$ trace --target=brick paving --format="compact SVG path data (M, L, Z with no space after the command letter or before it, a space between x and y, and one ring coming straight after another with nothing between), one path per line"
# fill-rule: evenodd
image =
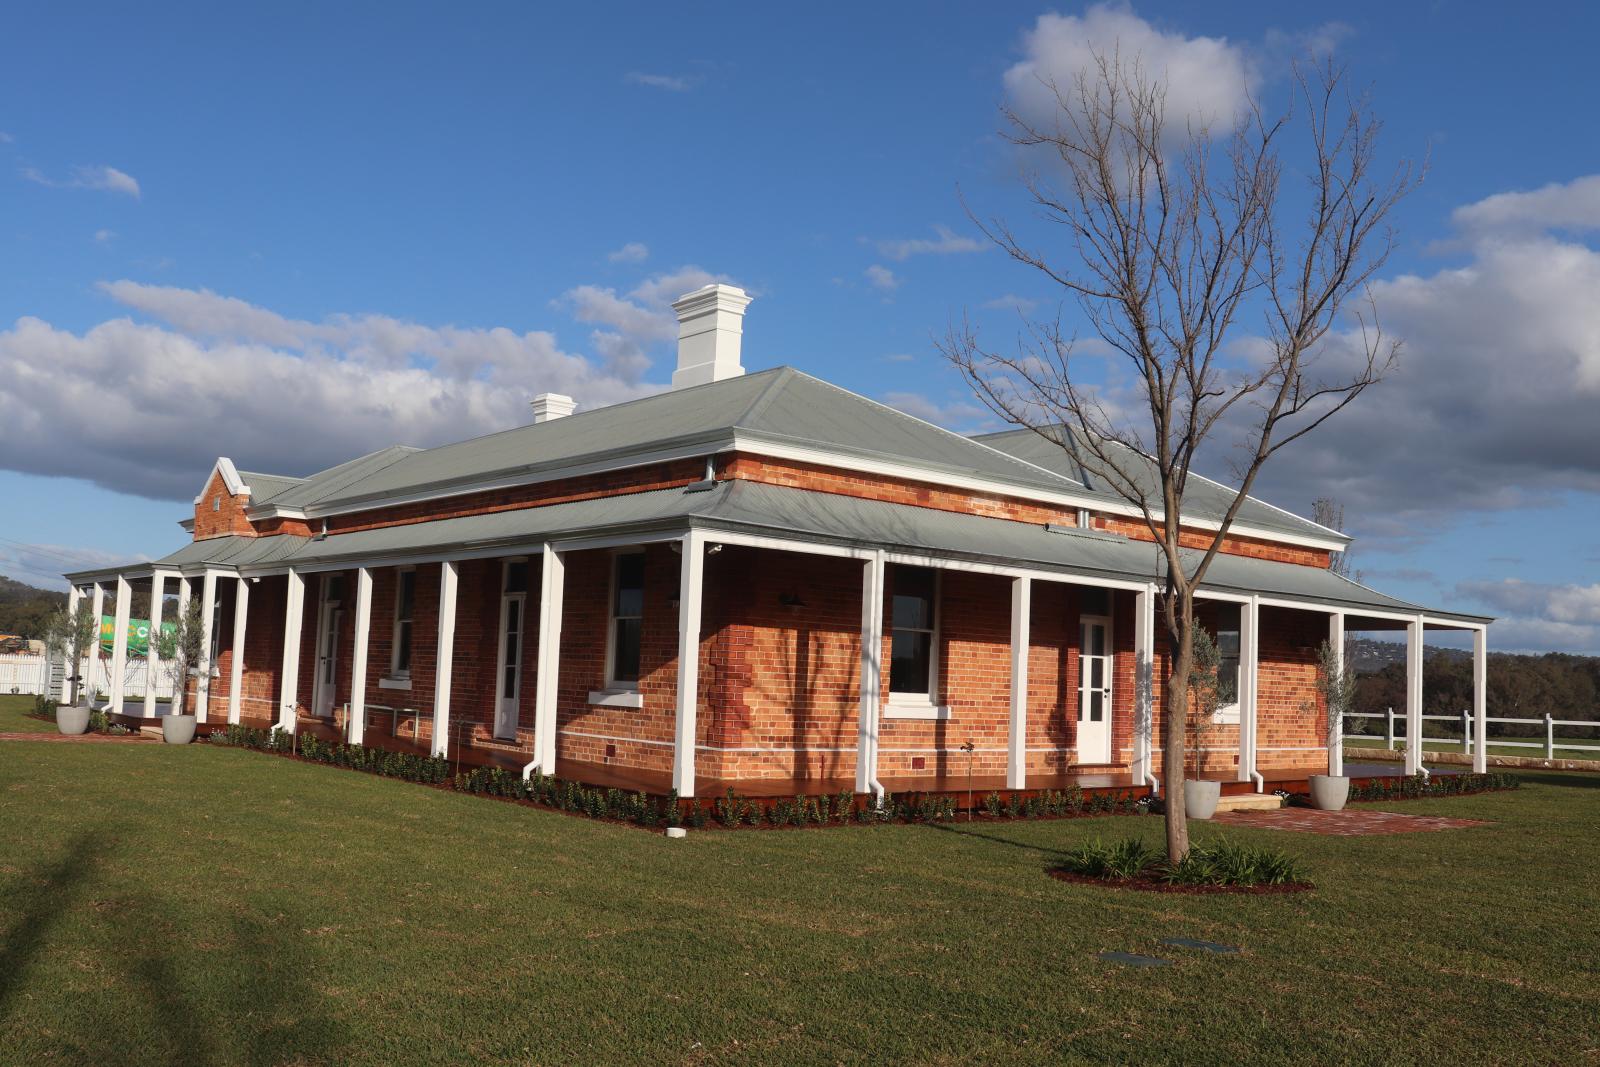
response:
M31 732L0 732L0 741L29 741L87 743L123 743L133 741L153 741L157 739L140 734L113 735L86 733L78 735L64 735L59 733Z
M1285 808L1277 811L1239 811L1219 813L1214 821L1223 824L1314 833L1337 836L1354 836L1436 831L1491 825L1486 821L1402 814L1380 811L1347 809L1339 812L1329 812L1308 808Z

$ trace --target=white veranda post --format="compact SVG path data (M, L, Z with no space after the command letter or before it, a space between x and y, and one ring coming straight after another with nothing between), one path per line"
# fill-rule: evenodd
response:
M883 552L877 551L864 563L863 574L860 694L858 712L858 738L856 776L856 793L870 793L881 798L881 787L878 782L878 719L882 680L882 608L885 566Z
M348 741L353 744L363 744L365 719L365 701L367 681L368 649L373 581L371 568L362 567L357 570L357 585L349 710Z
M673 786L679 797L687 798L695 796L695 764L699 653L705 556L703 534L691 531L682 538L679 609L679 631L676 718L674 739Z
M67 691L66 695L69 705L77 704L83 685L80 676L84 669L82 662L70 663L65 664ZM75 619L81 607L83 596L80 586L74 585L69 589L68 608L68 616Z
M90 647L90 668L87 672L86 683L92 705L98 698L98 692L104 681L105 673L101 650L100 629L104 611L104 584L97 580L93 585L91 609L94 622Z
M250 587L250 579L241 576L235 580L235 605L232 652L230 666L228 712L228 723L237 724L241 721L243 666Z
M111 714L121 714L123 710L126 684L128 640L131 602L131 586L124 576L118 575L116 582L116 599L109 694Z
M159 645L164 605L166 574L159 570L152 573L151 582L149 621L149 631L146 648L146 675L143 714L145 718L153 718L157 715L156 702L159 679L161 675Z
M1024 576L1012 579L1010 650L1011 654L1010 711L1008 738L1007 787L1011 789L1026 789L1027 713L1031 602L1031 578Z
M1154 672L1153 655L1155 632L1154 607L1157 593L1152 584L1135 594L1135 698L1134 749L1131 769L1133 782L1139 786L1155 781L1153 773Z
M1422 771L1422 727L1424 618L1419 615L1407 622L1407 663L1405 771L1409 775L1414 775Z
M431 748L432 756L447 757L450 725L451 695L459 570L459 564L452 560L441 561L438 621L436 645L435 683Z
M1486 712L1487 634L1485 625L1474 629L1473 660L1473 706L1474 720L1473 771L1484 774L1487 768L1487 717Z
M279 709L278 722L281 729L293 734L297 725L297 713L300 657L304 608L305 577L302 573L291 568L286 576L284 639L280 677Z
M538 642L535 685L535 754L539 770L546 775L554 775L557 756L557 727L561 647L565 581L565 557L547 543L542 550L540 585Z
M1335 777L1343 775L1343 758L1342 751L1344 728L1342 709L1330 708L1325 709L1327 714L1328 774ZM1337 673L1336 688L1343 689L1342 678L1345 666L1345 617L1343 612L1335 612L1330 615L1328 644L1331 652L1332 666Z

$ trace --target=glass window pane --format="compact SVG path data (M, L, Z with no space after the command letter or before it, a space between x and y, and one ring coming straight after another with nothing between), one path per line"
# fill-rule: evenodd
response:
M514 561L506 565L504 592L510 593L526 592L528 587L528 564L524 561Z
M522 603L521 598L510 598L505 601L506 621L506 627L509 632L520 632L520 618Z
M1105 659L1097 657L1090 661L1090 686L1095 690L1103 689L1105 684Z
M1086 615L1109 615L1111 608L1110 591L1105 589L1092 587L1085 587L1079 589L1079 603L1080 613Z
M328 594L327 599L331 601L342 601L344 590L344 583L342 575L332 575L328 580Z
M407 619L402 621L397 625L396 644L397 648L396 663L396 668L401 671L409 671L411 659L412 622Z
M639 618L618 618L615 623L613 659L613 682L637 682L639 678L642 622Z
M643 615L644 554L640 553L617 556L616 588L613 613L618 618Z
M399 573L399 582L397 596L397 608L398 618L409 620L413 614L415 579L416 575L414 571L404 571Z
M892 595L891 616L893 629L930 629L934 628L934 602L937 584L936 574L932 568L897 566L892 569L891 580Z
M515 700L519 696L517 687L518 679L517 664L508 660L504 668L503 685L503 699Z
M1103 692L1098 689L1090 691L1089 709L1090 707L1090 719L1094 722L1099 722L1103 720Z
M897 631L892 635L891 650L890 690L894 693L917 694L930 694L930 681L932 634L926 631Z

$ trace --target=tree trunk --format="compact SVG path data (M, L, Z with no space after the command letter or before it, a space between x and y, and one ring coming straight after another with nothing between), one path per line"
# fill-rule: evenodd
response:
M1177 863L1187 856L1190 847L1187 823L1185 782L1189 679L1193 664L1192 603L1175 590L1168 590L1164 605L1170 646L1173 652L1164 692L1163 773L1167 791L1166 816L1167 853L1170 862Z

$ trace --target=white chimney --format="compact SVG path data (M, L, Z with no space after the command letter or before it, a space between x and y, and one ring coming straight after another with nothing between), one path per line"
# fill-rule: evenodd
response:
M575 409L576 403L571 397L553 393L541 393L531 400L535 424L542 423L570 415Z
M679 346L677 367L672 378L672 388L678 389L741 376L745 371L740 363L743 317L752 298L742 289L716 282L681 297L671 304L679 320Z

